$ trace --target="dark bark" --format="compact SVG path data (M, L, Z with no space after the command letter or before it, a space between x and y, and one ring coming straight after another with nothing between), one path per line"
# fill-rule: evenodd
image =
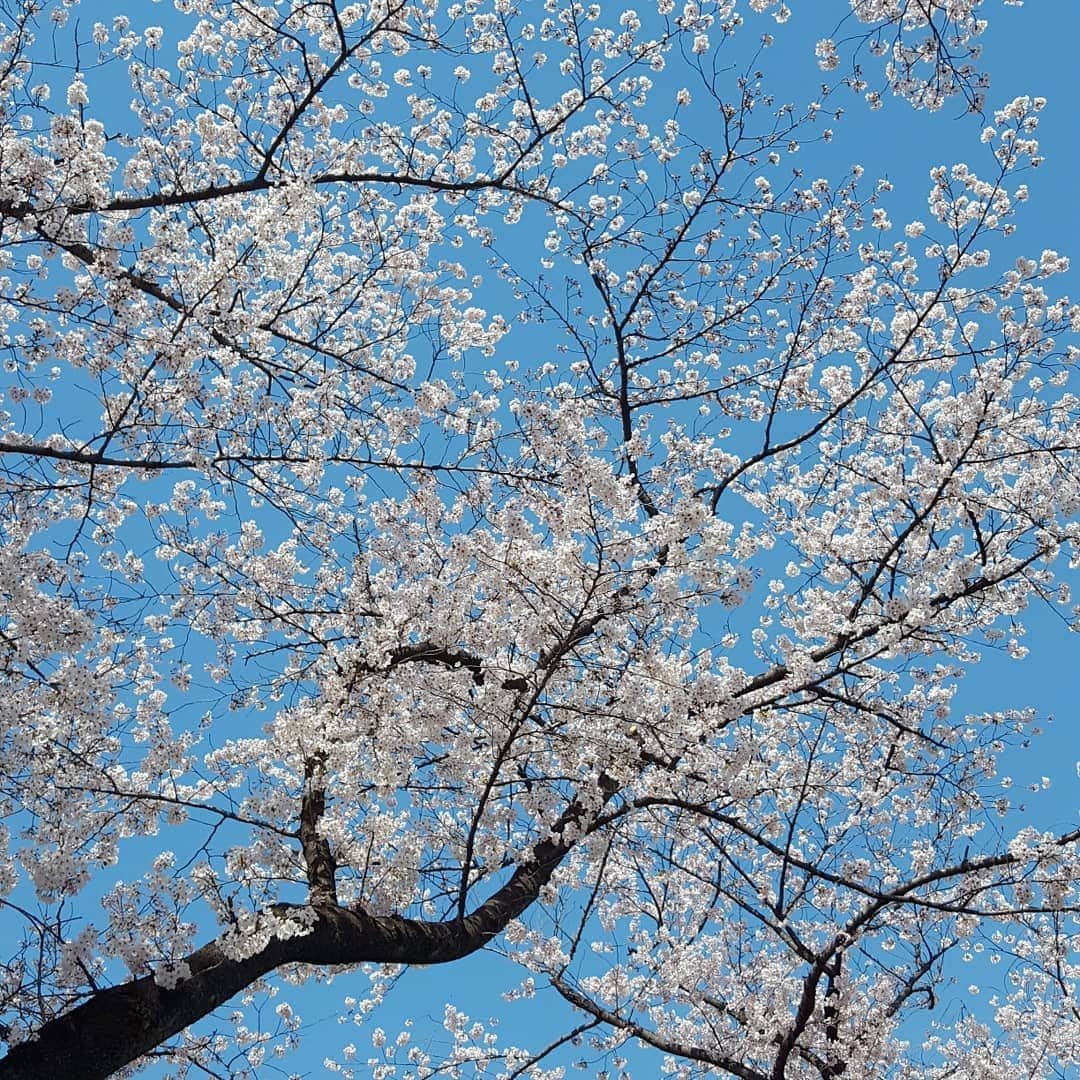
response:
M337 905L336 875L337 865L329 843L319 832L319 825L325 811L325 795L323 758L317 757L309 760L306 764L300 819L300 837L308 878L310 903L315 906Z
M317 908L318 919L311 932L284 940L274 938L257 954L242 961L229 958L218 940L210 943L186 958L192 974L173 989L163 989L150 975L95 993L85 1003L46 1024L33 1040L15 1046L0 1062L1 1080L35 1080L67 1078L89 1080L106 1077L213 1011L256 980L282 965L299 962L320 965L372 962L437 964L452 961L479 949L529 902L539 885L530 879L551 876L536 865L526 874L515 875L515 882L464 920L431 923L394 916L375 917L333 905Z
M45 1024L33 1038L12 1048L0 1062L0 1080L101 1080L163 1043L214 1010L257 979L286 964L340 965L367 962L429 965L452 962L480 949L531 904L575 841L562 838L569 825L579 829L587 813L579 803L572 803L553 828L553 836L534 847L532 860L515 871L506 884L464 918L443 922L416 920L394 915L380 917L330 904L313 906L318 918L309 933L283 940L274 937L259 953L243 961L229 958L219 938L185 958L192 974L172 989L163 989L150 975L95 993L82 1004ZM601 800L608 801L616 787L608 777L600 778ZM280 916L299 909L281 905L272 914Z

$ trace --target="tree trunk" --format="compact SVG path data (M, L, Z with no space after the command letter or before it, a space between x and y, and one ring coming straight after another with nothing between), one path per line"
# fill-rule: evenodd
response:
M31 1039L12 1048L0 1062L0 1080L102 1080L212 1012L256 980L284 964L305 963L316 965L375 963L434 964L450 962L477 951L534 901L572 844L557 837L536 845L533 860L517 869L504 886L463 919L438 923L393 916L375 916L333 905L314 906L318 918L308 932L282 939L274 936L257 954L242 960L231 959L219 938L185 958L191 975L167 990L148 975L95 993L82 1004L46 1023ZM581 807L573 803L556 826L560 833L567 822L581 818ZM303 909L281 905L270 914L281 917ZM603 797L609 797L614 785L608 785Z

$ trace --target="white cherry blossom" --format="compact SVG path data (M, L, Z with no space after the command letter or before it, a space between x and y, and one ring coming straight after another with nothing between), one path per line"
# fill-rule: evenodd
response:
M1022 95L957 130L956 159L933 166L917 221L857 164L801 171L810 147L830 142L841 81L870 102L983 110L983 0L829 0L807 52L837 82L792 105L775 100L756 57L799 11L773 0L661 0L636 7L500 0L248 4L177 0L175 11L70 19L72 4L14 0L3 8L0 106L0 915L8 948L0 958L0 1077L132 1075L160 1055L178 1075L260 1075L304 1037L305 983L342 978L345 1021L371 1026L325 1047L326 1069L347 1076L554 1076L578 1059L601 1075L731 1076L751 1080L1073 1075L1079 1068L1076 824L1037 822L1027 807L1054 779L1009 778L1011 752L1038 733L1037 705L967 716L959 687L980 662L1014 664L1029 652L1024 613L1039 604L1076 626L1070 583L1080 562L1080 406L1074 389L1080 310L1064 293L1069 257L1017 235L1046 100ZM387 1028L379 1010L404 966L450 965L486 948L521 972L508 998L565 1005L566 1038L518 1047L453 1002L415 1007L444 1017L437 1040Z

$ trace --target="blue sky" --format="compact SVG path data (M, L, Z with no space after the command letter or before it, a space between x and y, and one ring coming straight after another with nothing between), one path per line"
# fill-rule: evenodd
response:
M1080 166L1080 138L1074 74L1080 37L1080 6L1063 0L1031 0L1021 9L988 2L984 65L993 74L987 101L991 111L1021 94L1048 97L1039 136L1046 163L1026 177L1032 196L1019 221L1016 250L1036 254L1046 247L1069 253L1080 247L1080 201L1076 179ZM1022 663L1005 655L987 657L963 684L955 703L956 714L1032 706L1048 719L1043 736L1009 762L1018 790L1051 777L1052 787L1025 796L1031 819L1044 828L1063 829L1074 826L1080 814L1080 791L1075 764L1080 755L1076 713L1080 695L1080 644L1053 612L1033 609L1027 619L1029 655ZM983 122L951 105L934 114L914 113L905 102L887 98L881 111L871 112L849 95L839 93L833 103L846 109L830 146L804 146L799 160L807 175L839 176L853 163L864 165L868 178L886 177L895 185L887 203L894 221L924 217L931 166L966 161L977 169L983 148L977 139ZM291 1067L322 1076L322 1059L335 1046L355 1042L361 1062L370 1048L370 1029L380 1025L392 1036L406 1017L414 1019L413 1041L446 1047L449 1039L441 1027L443 1002L448 1000L477 1019L498 1018L501 1041L537 1048L576 1022L567 1009L538 995L530 1001L503 1003L499 991L519 974L491 957L478 956L449 968L407 972L365 1028L321 1026L315 1045L290 1058ZM821 15L846 10L846 4L801 1L784 27L758 17L756 25L775 36L775 45L761 56L759 66L777 87L778 97L804 101L821 79L813 58L813 43L834 29ZM629 1053L631 1075L638 1079L661 1075L659 1054L634 1050ZM342 976L325 992L328 1006L347 993L351 979ZM553 1062L596 1058L584 1048ZM970 968L961 973L965 983L980 976Z
M1039 133L1047 162L1028 178L1032 198L1020 221L1016 250L1035 255L1048 246L1069 253L1080 237L1076 176L1080 163L1080 125L1076 120L1075 55L1080 34L1080 7L1069 0L1031 0L1021 9L989 0L984 63L993 76L987 100L990 110L1024 92L1049 98ZM329 987L282 990L306 1020L306 1043L282 1063L285 1073L324 1076L323 1060L352 1041L360 1063L370 1054L371 1030L381 1026L392 1038L408 1017L414 1021L413 1041L438 1047L449 1040L441 1025L444 1002L449 1001L478 1019L500 1018L501 1041L537 1046L576 1022L566 1008L551 1008L542 996L507 1006L499 996L518 976L495 956L478 956L446 968L409 971L396 984L383 1007L363 1027L341 1026L334 1019L341 1003L365 978L359 974L339 975ZM1033 611L1028 621L1030 655L1024 663L989 657L965 683L956 702L957 712L1032 706L1054 720L1031 749L1016 756L1013 773L1019 789L1048 775L1054 782L1048 791L1030 795L1030 809L1038 825L1063 828L1076 822L1080 792L1074 763L1080 755L1075 725L1076 700L1080 697L1076 645L1053 613ZM847 110L830 146L805 146L798 161L807 174L838 178L858 162L870 177L887 177L895 186L887 204L895 221L923 216L930 167L966 160L976 167L982 150L978 138L981 122L950 105L937 114L913 113L905 103L888 99L883 109L872 114L850 95L838 94L835 102ZM836 0L794 0L792 21L779 27L766 17L748 17L777 40L758 63L780 98L807 99L821 79L813 57L813 42L832 33L834 24L821 18L826 9L834 19L847 8ZM101 0L83 0L79 19L108 21L118 8ZM128 11L137 24L175 19L163 3L156 10L142 4ZM635 1077L659 1075L659 1057L634 1055L631 1070ZM277 1075L267 1064L258 1075ZM487 294L497 305L499 292ZM356 1075L368 1075L362 1064Z

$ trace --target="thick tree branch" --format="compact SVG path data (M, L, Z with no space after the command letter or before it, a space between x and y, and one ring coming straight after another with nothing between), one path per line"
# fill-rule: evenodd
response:
M530 861L522 863L502 887L464 918L441 922L412 919L396 915L372 916L361 909L322 903L307 907L280 905L261 916L265 926L316 917L309 932L273 937L252 956L236 960L236 938L225 934L184 959L176 967L191 973L167 990L151 974L99 992L71 1011L49 1021L32 1039L16 1046L0 1061L0 1080L62 1080L102 1080L213 1011L262 976L286 964L336 965L365 963L436 964L451 962L479 950L531 905L599 808L575 799L553 824L550 836L535 845ZM610 777L598 778L600 806L607 802L618 788ZM319 863L318 838L311 842L319 882L330 867ZM317 798L305 801L306 814L314 818Z
M308 879L310 903L317 908L337 904L336 875L337 865L328 841L319 831L319 824L325 811L325 768L323 760L317 756L306 761L300 820L300 837Z

